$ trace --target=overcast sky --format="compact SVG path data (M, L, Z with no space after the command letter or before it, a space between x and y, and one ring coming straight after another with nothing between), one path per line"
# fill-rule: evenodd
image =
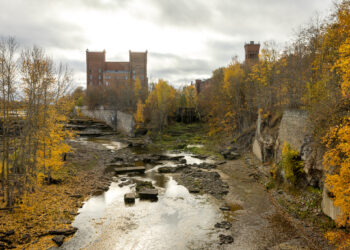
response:
M66 62L74 69L76 85L86 86L85 67L85 50L106 50L107 61L128 61L128 50L137 51L143 51L148 50L148 74L151 81L161 78L168 80L175 86L180 86L188 83L197 78L205 78L210 76L213 69L227 65L234 55L238 55L240 60L244 58L244 43L251 40L263 42L269 40L273 40L282 45L292 38L295 30L307 22L318 12L325 15L332 6L332 0L0 0L0 36L15 36L23 46L37 45L44 48L55 60Z

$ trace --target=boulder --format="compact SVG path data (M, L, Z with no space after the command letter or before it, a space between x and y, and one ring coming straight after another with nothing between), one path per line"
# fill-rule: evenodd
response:
M134 182L130 179L126 181L124 181L118 184L119 187L123 187L131 184Z
M189 187L189 189L188 189L190 193L198 193L201 191L197 188L193 187Z
M304 164L303 170L304 170L308 184L309 185L317 188L321 188L322 186L323 166L322 161L323 163L323 154L324 154L323 150L317 143L313 142L311 136L307 136L304 138L304 142L301 147L300 152L301 159L303 160Z
M158 170L159 173L172 173L176 172L177 168L176 170L176 167L159 167Z
M201 159L204 160L208 158L207 156L203 155L192 155L193 158Z
M157 200L158 198L158 190L156 189L143 189L138 193L140 198L140 199L153 200Z
M124 202L127 203L135 203L135 194L133 193L126 193L124 196Z
M147 181L139 181L141 182L137 182L136 187L136 191L139 192L143 190L144 189L154 189L154 187L152 183L153 182Z
M241 155L238 153L234 151L230 150L226 150L221 153L224 157L225 159L232 160L238 159Z
M184 158L185 157L181 155L179 156L170 156L168 159L172 161L178 161Z
M222 206L224 207L220 207L220 210L225 211L230 211L230 207L226 206Z
M226 235L220 234L219 237L219 243L220 245L225 244L229 244L233 243L234 240L232 236L228 235Z
M56 246L61 246L63 244L65 237L64 235L57 235L51 239L58 245Z
M62 229L54 230L50 230L49 233L51 235L63 235L68 236L74 234L78 229L74 227L70 227L72 228Z
M70 197L80 199L78 198L82 198L82 195L80 194L72 194L74 195L70 195Z
M261 161L263 161L263 156L262 149L257 139L254 139L252 150L254 155Z
M207 169L208 170L216 168L216 166L215 165L204 162L200 164L196 167L203 169Z
M232 227L232 223L231 223L227 221L223 221L219 223L216 223L215 226L216 228L220 228L228 230L229 229Z

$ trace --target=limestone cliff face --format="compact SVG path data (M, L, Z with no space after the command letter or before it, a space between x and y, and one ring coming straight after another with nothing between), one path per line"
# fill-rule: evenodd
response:
M302 145L304 144L305 140L310 134L310 130L307 124L307 114L305 111L297 110L285 110L283 114L279 128L278 132L278 136L276 144L277 145L276 150L276 158L277 162L280 162L283 143L286 142L290 144L291 148L298 150L298 152L301 152Z
M257 122L255 136L252 147L253 154L260 160L263 162L274 160L274 162L278 164L281 160L282 156L282 147L284 142L289 143L291 147L299 152L304 164L304 169L305 174L301 184L304 186L311 186L320 188L324 188L323 194L322 209L325 214L334 219L340 214L340 209L334 206L332 199L323 184L325 172L322 164L324 151L323 147L312 140L312 130L309 126L307 112L300 110L285 110L281 116L276 115L264 118L259 114ZM283 170L281 174L283 175Z

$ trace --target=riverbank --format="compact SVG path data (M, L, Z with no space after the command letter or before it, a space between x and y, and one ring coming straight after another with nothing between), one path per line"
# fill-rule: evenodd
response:
M72 229L71 223L75 219L79 209L91 196L103 194L110 188L112 192L126 192L133 184L135 179L127 177L125 182L118 178L113 178L114 172L107 167L111 162L135 166L142 162L153 165L146 168L150 171L146 176L151 176L163 189L170 178L176 180L178 184L172 182L170 189L180 189L183 195L183 185L192 196L186 196L199 198L203 195L210 195L216 207L216 216L210 212L215 219L222 217L221 221L216 221L211 227L217 226L222 239L213 238L211 243L219 249L259 249L263 248L280 249L284 247L294 247L294 249L331 249L326 243L319 224L323 219L313 203L303 214L305 218L300 218L288 210L288 206L282 206L287 199L293 205L293 199L288 190L271 184L269 166L263 166L248 153L235 160L224 160L220 153L225 145L222 141L207 136L206 127L202 124L176 124L168 127L163 133L135 139L110 135L103 137L71 141L72 150L62 171L55 174L54 178L62 181L62 183L42 186L30 198L33 204L30 209L16 209L12 212L0 211L1 218L1 231L11 235L6 235L6 246L15 246L19 249L46 249L57 245L51 240L55 235L49 232L59 232ZM307 222L314 213L319 220L310 219L317 225L312 228ZM124 202L118 207L125 213L131 212L123 209ZM162 178L153 175L163 171ZM163 169L152 167L163 164ZM127 216L118 218L123 222ZM131 228L144 227L139 224ZM172 162L169 166L162 161ZM70 236L62 240L67 242ZM103 237L111 233L109 230ZM315 248L314 241L319 245ZM145 204L141 206L156 206ZM300 198L300 205L304 200ZM165 201L170 198L165 196ZM192 156L188 158L189 152Z
M220 164L217 169L223 182L228 184L229 194L224 197L223 201L219 201L219 206L228 207L233 213L225 212L227 217L236 220L241 213L246 213L250 216L241 216L240 224L231 226L237 230L232 232L235 239L235 246L244 246L248 249L260 249L255 245L248 246L249 240L243 229L249 227L250 219L254 218L253 227L261 218L263 226L253 232L258 232L250 241L255 242L260 238L259 243L261 248L271 248L278 249L292 246L298 249L334 249L324 237L324 233L336 226L333 221L321 212L321 191L310 187L304 190L297 189L283 183L276 182L271 175L272 165L259 162L249 151L243 151L240 159ZM204 126L201 130L195 125L191 128L182 128L178 125L169 128L157 138L161 146L173 149L181 148L186 151L191 151L207 157L212 156L222 160L220 153L230 142L227 138L223 139L227 143L220 143L217 137L213 141L208 136ZM190 148L182 145L187 144L203 144L202 148ZM186 187L186 182L179 181ZM179 134L183 135L178 139Z
M29 196L25 200L25 204L15 208L11 211L4 210L0 210L0 237L3 237L0 243L0 249L8 248L29 249L46 249L52 246L57 246L51 239L61 230L72 229L71 224L77 214L78 210L86 199L92 195L107 190L111 182L112 176L104 173L105 161L115 156L109 149L91 144L82 144L79 142L71 141L72 152L67 155L67 159L64 167L52 176L59 184L44 185L40 186ZM74 229L70 231L74 234ZM67 237L71 233L66 233Z

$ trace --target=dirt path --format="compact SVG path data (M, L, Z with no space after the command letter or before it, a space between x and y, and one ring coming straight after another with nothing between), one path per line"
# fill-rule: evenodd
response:
M278 213L269 196L262 185L257 182L254 178L254 169L246 164L242 159L231 161L218 167L220 174L224 181L228 183L229 187L229 193L225 198L226 205L230 207L231 211L225 213L225 217L232 222L231 232L234 239L234 244L228 248L222 249L313 249L312 246L307 247L307 241L300 236L295 228L283 217Z

